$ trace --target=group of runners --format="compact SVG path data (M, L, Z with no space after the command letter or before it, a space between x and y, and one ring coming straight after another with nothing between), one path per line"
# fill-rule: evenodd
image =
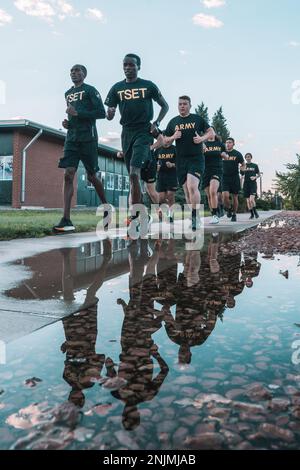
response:
M130 183L128 227L133 223L137 228L143 213L135 208L142 203L144 188L153 204L167 204L169 208L169 219L172 224L174 220L172 208L178 186L183 188L187 204L191 209L191 227L194 232L201 226L199 207L201 202L200 183L205 190L212 215L210 224L218 224L225 211L233 223L237 221L238 197L241 187L241 177L244 181L244 192L251 218L258 217L255 205L255 197L257 190L256 180L260 177L258 166L252 161L252 155L248 153L244 159L241 153L236 150L234 138L229 138L224 144L213 127L199 115L191 112L192 104L189 96L183 95L179 97L178 106L179 115L169 121L164 131L160 130L162 121L170 108L157 86L152 82L138 77L141 66L141 58L135 54L127 54L123 61L125 79L112 86L104 103L108 108L105 110L100 94L95 88L85 83L87 72L86 67L78 64L72 67L71 72L72 87L65 93L67 118L63 122L63 126L67 131L63 157L58 166L65 169L64 184L64 213L62 219L54 228L55 233L68 232L76 230L70 219L71 202L74 191L74 179L80 160L86 169L88 181L93 185L102 203L108 204L102 182L98 176L98 138L96 126L96 119L114 119L118 107L121 116L122 136L122 151L116 155L124 160L128 171ZM104 210L105 228L109 225L111 214L109 210ZM159 113L154 121L153 100L159 105ZM151 223L151 217L146 212L147 223Z

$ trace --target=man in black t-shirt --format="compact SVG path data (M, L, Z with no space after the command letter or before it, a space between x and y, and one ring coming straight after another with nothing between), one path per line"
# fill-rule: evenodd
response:
M213 217L210 224L214 225L219 223L218 210L218 193L221 182L222 184L223 172L223 159L229 158L226 153L224 144L221 141L220 137L216 135L214 139L208 140L204 145L205 169L202 187L206 193L210 209Z
M150 148L153 142L153 137L157 132L160 123L167 113L169 108L159 89L153 82L139 78L138 74L141 64L141 58L134 54L127 54L123 61L123 67L126 79L119 82L114 85L109 92L105 102L108 107L107 114L107 120L113 120L118 105L121 116L120 124L122 125L122 149L126 165L130 178L130 204L141 204L142 200L142 194L140 184L142 179L146 184L146 187L153 203L159 203L158 195L155 190L156 164L153 153ZM153 117L153 101L157 102L161 109L156 120L151 124ZM131 222L139 217L139 213L132 213L130 220ZM137 220L134 225L138 227Z
M204 172L204 160L202 143L209 139L214 137L214 131L204 119L196 114L191 114L191 99L187 96L180 96L178 104L179 115L173 118L169 123L164 133L166 146L176 140L176 166L179 185L183 187L187 203L192 206L192 230L195 231L199 228L199 224L197 216L197 208L200 204L201 200L199 188L199 184Z
M94 87L87 85L84 81L87 75L87 70L85 66L77 64L73 66L70 73L72 81L74 85L65 94L68 119L65 119L62 124L67 131L67 135L64 148L64 156L60 159L59 168L65 168L64 183L64 213L62 218L58 224L52 228L55 233L69 233L75 230L70 218L71 203L74 190L73 182L80 160L86 169L88 181L91 182L95 189L99 198L103 204L107 203L102 182L96 175L99 170L98 163L98 138L96 126L96 119L105 119L105 111L100 94ZM108 221L108 211L104 211L104 218ZM108 229L108 223L104 226Z
M260 172L257 164L252 162L252 158L253 158L251 153L247 153L245 156L246 162L247 162L245 168L240 172L243 177L243 186L244 196L247 201L247 206L251 214L250 219L254 219L254 217L259 218L258 213L256 209L256 204L255 197L257 193L257 179L260 178Z
M174 217L172 212L172 208L175 203L175 193L178 185L177 181L176 166L176 149L174 145L170 145L168 146L164 146L159 149L155 151L155 156L157 164L157 180L156 189L159 195L159 204L167 203L169 207L169 215L168 215L170 223L174 223Z
M237 221L236 215L238 208L238 195L241 188L239 170L244 168L244 159L241 153L234 149L235 144L235 140L232 138L228 138L226 142L226 148L228 159L223 161L223 196L225 209L227 212L227 217L231 219L232 223ZM230 197L231 193L233 197L233 208L230 204Z

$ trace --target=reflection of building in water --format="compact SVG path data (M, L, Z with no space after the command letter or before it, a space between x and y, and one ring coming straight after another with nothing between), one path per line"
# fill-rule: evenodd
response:
M5 296L25 300L38 299L42 300L49 299L58 299L62 297L62 269L64 257L68 254L69 271L72 278L72 285L74 292L78 291L87 287L93 280L94 274L101 265L103 261L104 245L104 240L85 244L77 248L55 250L19 261L15 264L21 264L30 270L32 277L23 282L17 287L6 291ZM125 239L112 239L112 259L106 274L106 280L128 272L128 256Z

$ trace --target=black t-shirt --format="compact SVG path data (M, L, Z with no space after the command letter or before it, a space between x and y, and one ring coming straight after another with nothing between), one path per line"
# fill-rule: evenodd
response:
M221 153L226 152L225 145L221 142L217 140L213 141L207 141L206 140L204 149L205 163L205 167L206 169L211 168L218 168L222 169L223 167L223 163Z
M178 157L189 157L201 155L203 154L203 148L202 144L195 144L192 139L196 136L196 132L200 135L208 130L210 126L203 118L196 114L190 114L185 117L177 116L170 121L164 133L167 137L171 137L175 133L176 129L182 132L182 137L176 141L176 151Z
M79 142L98 141L98 138L96 126L96 119L104 119L106 114L100 94L93 86L84 83L79 87L71 87L65 94L67 105L72 105L78 113L78 116L68 116L69 125L67 135L67 141L74 142Z
M229 151L226 152L229 157L229 160L223 160L223 174L224 176L228 176L239 175L239 165L244 163L244 159L241 153L236 150L233 149L232 151L228 152Z
M167 161L173 164L176 164L176 148L173 144L169 147L165 148L163 147L157 150L156 149L155 156L157 162L160 166L159 175L162 171L162 173L166 173L168 174L176 172L176 167L168 168L166 165Z
M161 96L161 94L158 88L153 82L139 78L134 82L127 83L125 79L115 84L108 93L105 103L108 107L115 107L119 106L121 117L120 124L126 128L137 128L149 125L153 118L153 100L157 102Z
M253 163L247 163L244 171L241 171L241 174L245 176L244 183L245 184L253 183L257 182L255 180L251 180L251 177L259 175L259 169L257 164Z

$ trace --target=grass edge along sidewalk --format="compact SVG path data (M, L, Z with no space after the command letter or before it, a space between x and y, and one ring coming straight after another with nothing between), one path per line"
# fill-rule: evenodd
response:
M21 238L41 238L46 236L53 235L52 227L59 221L62 216L62 210L11 210L0 210L0 241L11 240ZM95 232L98 223L102 220L101 216L96 216L96 209L84 209L76 210L72 210L71 218L76 228L76 233L89 232ZM121 220L120 226L124 226L124 220ZM210 214L204 213L205 217ZM114 216L115 218L117 215L117 210Z
M41 238L45 236L53 235L52 227L62 218L62 210L4 210L0 212L0 239L1 241L19 238ZM72 221L76 227L76 233L84 232L95 231L97 225L101 218L100 216L96 216L96 209L91 210L72 210Z

